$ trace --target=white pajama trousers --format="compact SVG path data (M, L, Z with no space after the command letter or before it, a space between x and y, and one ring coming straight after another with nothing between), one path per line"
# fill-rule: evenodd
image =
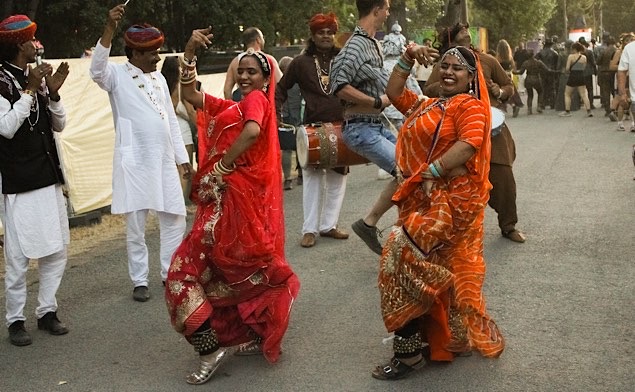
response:
M126 214L127 226L127 247L129 274L134 286L135 287L148 285L149 262L148 261L148 251L145 239L145 230L147 217L149 210L145 209L131 212ZM165 282L172 257L182 240L186 229L186 220L185 216L162 212L156 212L159 221L160 237L160 250L161 278Z
M5 270L6 315L7 327L17 320L26 320L23 312L27 297L27 273L30 259L23 255L18 244L10 239L5 238L5 259L6 263ZM38 303L35 313L38 319L42 317L47 313L57 311L56 294L63 276L67 260L67 250L65 245L63 250L38 259L39 284ZM10 244L18 245L12 247ZM5 235L10 233L6 231Z
M304 220L302 234L313 233L326 232L336 227L338 222L339 216L345 193L347 177L347 175L343 175L329 169L321 169L308 168L302 169L303 177L303 210Z

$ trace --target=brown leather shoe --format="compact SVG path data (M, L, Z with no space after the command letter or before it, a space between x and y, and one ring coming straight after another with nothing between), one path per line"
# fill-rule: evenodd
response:
M323 237L328 237L336 239L347 239L349 238L349 234L337 228L334 228L326 232L320 232L320 236Z
M315 244L315 234L311 233L308 233L304 234L302 239L301 242L301 246L307 248L313 247Z
M507 232L503 232L502 234L505 238L509 239L514 242L520 243L524 243L526 239L524 234L521 232L515 229L512 230Z

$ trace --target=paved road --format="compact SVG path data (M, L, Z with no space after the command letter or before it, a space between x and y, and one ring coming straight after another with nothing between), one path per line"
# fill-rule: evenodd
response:
M619 132L604 117L584 118L580 111L570 118L560 118L551 110L545 114L508 120L516 140L518 155L515 171L518 185L519 227L527 233L527 243L518 245L500 237L493 212L488 210L486 222L486 256L488 267L485 291L489 310L507 338L507 349L499 360L490 360L474 355L444 366L433 366L394 384L371 379L369 369L391 356L391 346L381 344L386 334L380 317L376 281L378 259L357 238L341 241L320 238L317 246L306 250L299 246L301 219L301 187L286 192L287 256L303 284L284 343L281 361L273 366L258 357L232 357L206 386L189 387L182 378L197 363L194 351L169 325L158 274L157 232L148 234L153 260L150 302L134 303L126 271L124 241L104 241L93 250L73 257L59 293L60 315L72 330L67 336L53 337L37 331L32 315L37 282L29 286L28 325L35 343L22 349L9 344L5 332L0 332L0 391L187 391L191 390L240 391L461 391L625 391L633 389L635 311L632 303L635 279L634 214L635 171L630 157L635 133ZM366 211L384 183L375 179L376 169L371 166L356 166L351 173L340 223L346 228ZM395 216L393 211L381 223L387 228Z

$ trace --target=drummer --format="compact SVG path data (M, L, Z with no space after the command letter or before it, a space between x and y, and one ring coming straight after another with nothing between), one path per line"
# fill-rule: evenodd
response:
M309 21L310 34L305 51L292 60L278 84L276 91L276 106L280 117L281 108L288 98L289 91L297 84L305 101L305 123L341 122L343 109L336 97L331 95L330 73L333 59L339 50L335 45L335 35L338 29L338 22L334 13L328 14L316 14ZM301 246L307 248L315 245L317 235L337 239L347 239L350 235L337 227L340 212L345 192L348 167L341 167L330 169L316 169L308 166L302 169L303 181L303 207L304 219ZM324 177L324 185L321 184Z
M489 179L493 187L490 191L490 198L488 204L498 213L498 221L502 236L515 242L520 243L525 242L525 235L515 227L518 220L516 204L516 185L513 173L512 166L516 156L515 144L510 131L505 122L498 135L491 137L491 157ZM512 96L514 89L511 79L495 58L485 53L479 53L484 75L487 82L490 102L493 107L502 107L504 102ZM440 49L441 55L450 48L456 46L471 47L471 37L466 25L457 24L444 30L439 36ZM438 96L440 75L439 69L436 65L424 87L424 94L430 96Z

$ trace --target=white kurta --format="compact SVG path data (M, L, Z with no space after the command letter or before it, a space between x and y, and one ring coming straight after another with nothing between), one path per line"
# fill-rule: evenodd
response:
M113 114L116 134L113 164L113 191L111 211L115 213L126 213L146 209L186 216L185 206L177 166L189 161L165 79L159 71L144 74L141 70L128 62L121 64L108 63L110 48L106 48L98 41L92 56L90 71L91 78L103 89L108 92Z
M36 259L61 251L69 242L69 228L65 200L62 194L60 185L51 185L46 187L18 194L10 194L4 195L1 208L3 217L4 231L13 235L4 235L17 240L15 246L20 248L23 255L29 258ZM12 104L0 95L0 136L11 140L20 127L27 119L34 98L26 94L22 94L20 99ZM51 113L52 127L55 132L60 132L64 129L66 122L66 113L61 101L57 102L49 101L49 109Z

